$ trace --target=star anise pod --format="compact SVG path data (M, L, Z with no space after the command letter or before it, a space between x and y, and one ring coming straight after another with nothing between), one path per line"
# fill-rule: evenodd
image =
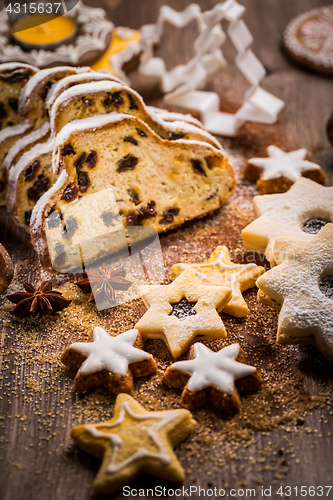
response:
M72 301L62 296L61 292L52 289L52 281L43 281L38 290L31 284L27 282L22 282L26 292L18 292L8 296L7 298L17 306L12 311L13 314L20 316L27 316L31 314L50 314L54 312L60 311L67 307Z
M102 300L106 298L111 302L115 297L115 290L127 290L131 285L133 283L125 278L126 272L123 268L122 263L118 266L110 268L102 266L98 269L90 270L89 275L84 271L84 279L76 283L84 292L91 292L89 299L89 302L93 302L96 300Z

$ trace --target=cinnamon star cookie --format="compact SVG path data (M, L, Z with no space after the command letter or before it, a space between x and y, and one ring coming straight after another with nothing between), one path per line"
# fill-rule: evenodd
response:
M207 403L227 413L235 413L240 409L241 403L239 393L252 392L260 387L262 380L255 367L250 366L238 361L245 361L245 354L237 343L226 347L217 352L213 352L201 343L197 343L191 348L190 355L191 359L177 362L170 366L164 374L163 380L166 384L176 388L184 388L180 402L182 406L191 410L201 407Z
M253 209L257 219L248 225L242 232L243 243L246 248L264 254L271 264L275 265L274 252L274 243L277 238L282 237L311 241L316 233L329 222L333 222L333 187L324 187L308 179L300 178L287 193L256 196L253 200Z
M153 356L134 346L134 342L140 342L138 329L129 330L115 337L111 336L102 327L95 327L93 333L93 342L86 343L82 342L73 343L64 352L61 357L61 361L66 365L78 371L74 381L75 388L81 392L85 392L94 387L102 386L117 394L121 392L129 393L133 388L133 377L138 377L145 376L154 372L158 369Z
M241 293L246 290L255 286L256 281L259 276L264 273L265 269L253 263L247 264L236 264L231 261L228 248L225 246L217 246L214 251L206 262L189 264L185 263L176 264L172 266L171 278L174 280L177 277L186 269L192 269L196 274L203 285L226 286L232 288L232 296L228 303L223 308L223 312L230 314L237 317L245 317L248 313L248 307Z
M313 162L309 161L310 155L305 148L290 152L286 152L275 146L271 145L267 148L268 157L264 158L253 158L248 161L244 176L250 180L257 181L256 188L259 194L278 193L285 192L302 176L307 177L319 183L323 183L326 177L323 171L319 165Z
M113 494L141 474L149 474L161 479L173 482L180 482L184 480L184 471L172 449L189 435L195 424L189 411L183 409L163 411L148 412L136 401L131 397L125 394L121 394L116 398L114 416L110 421L91 425L81 425L72 429L71 436L77 446L103 461L94 483L94 489L97 493L108 494Z
M192 269L188 269L169 285L143 286L142 290L143 298L149 308L148 310L135 326L144 338L157 338L165 341L173 357L177 358L187 350L197 336L206 339L216 339L226 337L225 327L217 311L222 309L231 297L232 293L230 288L219 286L206 286L201 284L199 278Z
M278 239L275 244L274 254L277 265L258 279L259 297L261 301L276 309L280 309L278 325L277 341L282 344L300 344L313 343L328 359L333 360L333 224L327 224L310 242L285 238Z

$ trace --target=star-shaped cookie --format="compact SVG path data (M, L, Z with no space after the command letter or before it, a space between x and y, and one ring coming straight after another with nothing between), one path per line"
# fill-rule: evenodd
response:
M200 336L205 339L213 339L224 338L226 334L225 327L217 311L222 309L230 298L232 293L230 288L219 286L206 286L201 284L199 278L192 269L188 269L169 285L146 286L141 289L144 300L149 308L148 310L135 326L144 338L159 338L165 341L173 357L177 358L188 349L196 337Z
M333 222L333 187L325 187L305 178L301 178L286 193L257 196L253 198L253 207L256 219L242 231L243 245L248 249L265 254L271 265L275 264L273 248L276 239L280 237L287 237L311 241L316 233L328 222Z
M103 386L115 393L126 392L131 392L133 385L133 377L145 376L156 371L157 367L156 363L152 355L134 346L135 342L139 343L141 339L138 339L139 333L136 329L129 330L115 337L111 336L102 327L95 327L93 333L93 342L79 342L71 344L62 355L61 360L65 365L78 370L74 383L76 389L81 392L85 392L94 387Z
M81 425L72 429L71 436L77 446L103 461L94 482L94 489L97 493L108 494L113 494L141 474L149 474L161 479L173 482L180 482L184 480L184 471L172 449L189 435L195 424L189 411L184 409L150 412L146 411L137 401L127 394L121 394L116 397L114 416L110 421L91 425Z
M262 380L255 367L250 366L239 361L245 359L245 354L237 343L226 347L217 352L213 352L201 343L195 343L190 352L193 359L177 362L171 365L164 374L163 380L166 384L178 388L184 388L180 401L183 406L192 410L204 405L206 402L228 413L233 413L239 410L241 404L239 392L247 392L255 390L261 385Z
M264 158L253 158L248 161L244 174L246 178L257 181L256 189L260 194L285 192L290 188L293 183L303 176L308 177L317 182L323 183L325 179L325 174L319 165L309 160L310 155L305 148L289 152L286 152L275 146L271 145L267 148L268 157Z
M275 244L274 253L277 266L266 273L258 279L257 284L260 290L259 296L263 302L268 303L273 307L280 310L278 324L277 341L282 344L296 344L313 343L328 359L333 360L333 224L327 224L310 242L306 241L283 238L277 240Z
M238 317L245 317L248 313L248 307L241 293L246 290L255 286L257 278L264 273L265 269L253 263L247 264L236 264L231 261L228 248L225 246L218 246L211 255L208 260L202 263L195 263L191 264L181 263L172 266L171 278L174 280L177 277L185 270L191 268L197 275L203 285L226 286L232 288L232 296L228 303L223 308L223 312Z

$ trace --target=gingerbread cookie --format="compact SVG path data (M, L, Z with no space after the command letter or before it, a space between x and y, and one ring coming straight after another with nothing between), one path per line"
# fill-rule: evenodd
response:
M174 280L177 277L185 270L191 268L196 274L203 285L226 286L231 288L232 292L232 296L228 303L224 306L223 311L237 317L245 317L248 313L248 307L241 293L246 290L255 286L256 281L259 276L265 272L264 268L260 267L253 263L247 264L236 264L231 261L228 248L224 246L218 246L214 251L206 262L189 264L181 263L172 266L171 278Z
M114 417L109 421L103 423L74 427L71 432L71 436L77 446L103 461L93 485L95 492L105 494L113 494L141 474L149 474L158 478L172 482L180 482L184 480L185 474L173 451L174 447L188 436L195 424L189 411L184 409L150 412L146 411L136 400L125 394L119 394L116 399Z
M253 201L254 214L258 218L241 231L244 245L247 249L265 254L271 265L275 264L273 248L276 239L280 237L288 237L310 241L317 232L326 224L333 221L333 187L324 187L306 178L300 178L287 193L256 196Z
M258 279L257 284L261 292L259 298L276 309L280 308L277 337L277 341L282 344L301 344L312 343L319 349L324 356L333 361L333 224L327 224L310 242L285 238L278 239L275 244L274 254L277 265ZM265 300L266 295L270 301Z
M12 280L14 275L14 269L13 264L11 258L5 248L1 243L0 245L0 294L8 287Z
M197 343L191 348L189 360L176 362L167 369L162 380L169 386L181 389L185 386L180 399L181 406L193 410L208 404L226 413L234 413L240 410L241 402L239 394L257 390L262 383L262 379L255 367L244 364L245 354L237 343L226 347L217 352L213 352L201 343Z
M326 178L324 173L320 166L313 162L309 161L310 155L305 148L289 152L286 152L275 146L271 145L267 149L268 158L253 158L248 161L244 174L246 178L253 181L257 181L256 188L259 194L264 194L286 192L297 180L303 176L311 179L316 182L323 184Z
M333 6L326 6L308 11L294 18L288 25L283 35L283 45L284 49L291 59L297 63L322 73L333 74Z
M61 361L67 366L72 368L78 371L74 381L75 388L80 392L86 392L92 388L102 386L117 394L122 392L127 393L131 392L133 388L133 377L140 377L148 375L156 371L157 367L155 360L151 355L134 346L134 342L140 343L139 334L138 330L134 329L125 332L115 337L110 336L102 327L95 327L93 333L93 341L88 343L78 342L71 345L65 350L61 357Z
M231 297L232 293L230 288L219 286L203 286L193 269L188 269L169 285L146 286L142 288L143 297L149 309L135 326L144 338L157 338L165 341L173 357L177 358L187 350L197 336L206 339L214 339L226 337L225 327L217 311L222 309Z

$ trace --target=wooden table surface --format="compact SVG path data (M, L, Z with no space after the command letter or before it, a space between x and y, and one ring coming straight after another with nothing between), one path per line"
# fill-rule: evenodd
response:
M16 320L12 320L5 305L1 308L0 403L0 500L58 500L95 498L90 487L99 465L98 461L76 451L70 442L69 433L72 426L80 423L80 403L85 409L85 398L75 396L69 377L64 384L58 361L47 360L31 349ZM296 15L315 7L329 5L330 1L308 0L246 0L245 22L254 36L253 50L267 69L267 75L263 82L263 87L285 101L285 107L275 125L247 124L237 139L220 139L238 170L239 177L248 157L263 155L266 145L274 143L288 150L304 147L313 153L313 159L322 165L328 176L328 184L333 184L333 149L327 140L325 129L328 118L333 109L333 79L298 68L284 57L280 49L281 34L288 21ZM332 409L326 396L321 407L309 412L300 425L280 426L264 432L256 431L251 441L236 451L230 462L220 467L211 465L212 456L222 459L226 451L223 446L203 447L202 457L198 456L184 484L189 487L197 476L195 485L204 488L225 488L227 497L233 487L241 489L233 494L233 498L268 498L268 488L272 486L271 498L299 498L301 486L333 486L333 428ZM14 227L3 208L0 214L0 240L9 251L16 266L16 275L38 282L40 278L35 254L26 235ZM98 5L104 7L115 24L136 28L155 21L162 0L102 0ZM208 83L208 89L219 92L222 110L234 111L241 105L241 95L248 86L233 64L234 50L227 45L224 51L229 64L225 72L213 76ZM332 396L332 369L313 348L302 350L292 348L298 357L302 352L302 380L310 395L325 391ZM167 27L161 44L157 51L165 56L169 67L182 62L192 53L196 27L193 25L182 31ZM140 91L148 104L163 105L156 83L152 78L148 82L134 70L129 74L134 88ZM167 262L171 264L174 249L183 230L179 229L161 240ZM247 190L248 196L255 194L250 182L243 182L235 194L231 206L234 211L243 190ZM162 483L153 479L134 481L133 487L152 487ZM189 468L185 443L178 455L185 469ZM190 3L183 0L165 2L179 11ZM41 391L41 386L50 379L57 380L51 392ZM41 353L49 340L39 331L39 344ZM200 0L203 11L213 7L214 0ZM112 412L112 399L107 403L102 390L101 408L109 404L109 416ZM246 217L240 219L240 225L252 219L248 203ZM276 321L276 315L262 307L262 311L267 310L267 320ZM199 234L205 221L192 224L191 228L199 228ZM333 498L333 487L329 494L324 490L323 498ZM282 497L275 493L279 486L284 487ZM216 216L212 216L208 223L221 220ZM246 488L254 488L255 493L246 492ZM302 498L310 498L312 493L306 493ZM288 486L294 488L288 497ZM32 335L37 335L31 322ZM320 490L316 490L314 497L320 496ZM262 493L262 487L266 488L266 497ZM221 426L225 426L225 420L221 419ZM198 498L198 494L193 493L192 498ZM295 382L291 377L290 386ZM97 4L90 0L89 5Z

